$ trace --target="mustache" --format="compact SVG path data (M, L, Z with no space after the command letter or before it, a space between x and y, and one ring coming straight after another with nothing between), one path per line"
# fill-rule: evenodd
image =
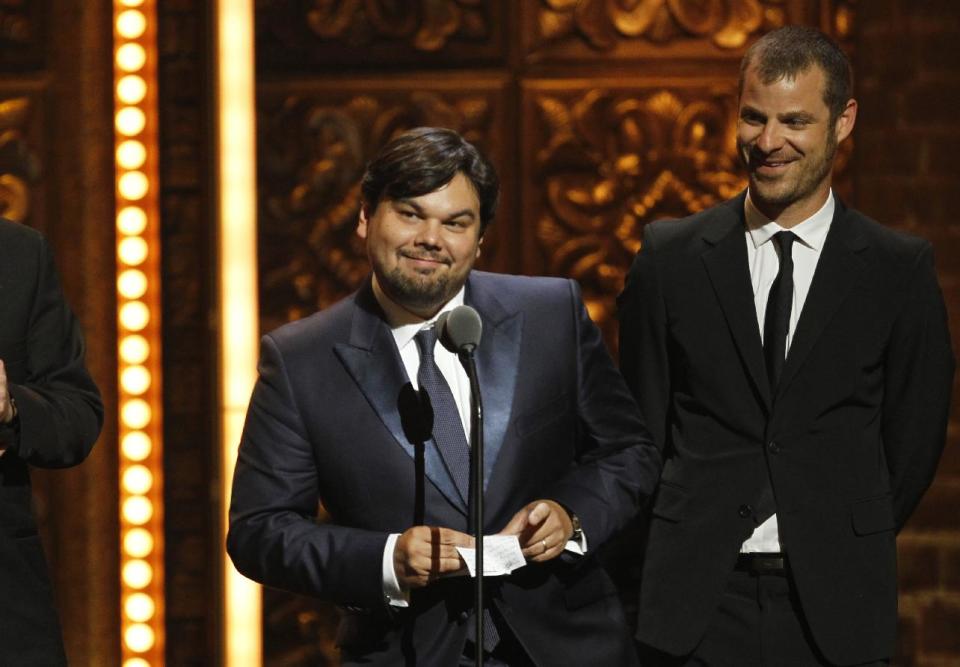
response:
M449 257L442 253L425 251L421 252L401 251L398 254L403 257L416 260L423 260L436 262L449 265L451 261Z

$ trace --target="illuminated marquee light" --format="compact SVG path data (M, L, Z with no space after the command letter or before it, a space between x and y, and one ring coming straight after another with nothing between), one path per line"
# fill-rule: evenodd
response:
M156 667L164 664L163 526L160 333L159 210L156 196L158 147L156 123L156 0L115 0L113 4L114 30L114 91L116 183L118 373L120 437L119 490L121 589L121 651L123 667Z

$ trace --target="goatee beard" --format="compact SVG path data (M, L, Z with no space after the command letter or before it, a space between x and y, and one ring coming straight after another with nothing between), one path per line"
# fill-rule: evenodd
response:
M409 309L426 310L441 306L454 296L456 290L451 288L449 276L442 276L434 279L426 278L419 280L412 278L398 268L392 270L381 276L379 281L382 288L395 302Z

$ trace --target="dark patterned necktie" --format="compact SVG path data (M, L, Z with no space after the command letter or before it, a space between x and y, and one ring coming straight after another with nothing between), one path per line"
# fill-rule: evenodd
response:
M433 438L448 472L466 504L469 494L470 462L469 448L456 402L449 386L435 362L434 353L437 336L435 329L431 327L418 332L415 338L420 354L420 364L417 376L420 390L428 393L433 412Z
M436 330L432 327L419 331L415 338L420 354L420 364L417 376L420 389L429 395L433 411L433 438L449 473L465 502L469 496L470 452L458 408L452 392L435 361L434 350L437 340ZM499 641L499 635L488 610L484 610L484 629L483 646L486 651L492 651ZM468 638L475 639L474 625L469 623Z
M769 382L772 393L776 391L787 352L787 338L790 322L794 288L792 246L797 237L790 231L781 231L774 235L773 239L780 251L780 265L778 274L770 289L765 313L764 328L764 354Z

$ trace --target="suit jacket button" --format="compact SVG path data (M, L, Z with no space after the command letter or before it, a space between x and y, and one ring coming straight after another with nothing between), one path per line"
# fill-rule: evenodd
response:
M750 517L753 512L753 508L748 504L742 504L738 509L738 513L740 517L745 518Z
M469 616L469 613L465 611L461 611L459 614L459 622L463 622L467 620Z
M781 446L775 441L771 441L768 445L768 451L774 454L778 454L781 450Z

